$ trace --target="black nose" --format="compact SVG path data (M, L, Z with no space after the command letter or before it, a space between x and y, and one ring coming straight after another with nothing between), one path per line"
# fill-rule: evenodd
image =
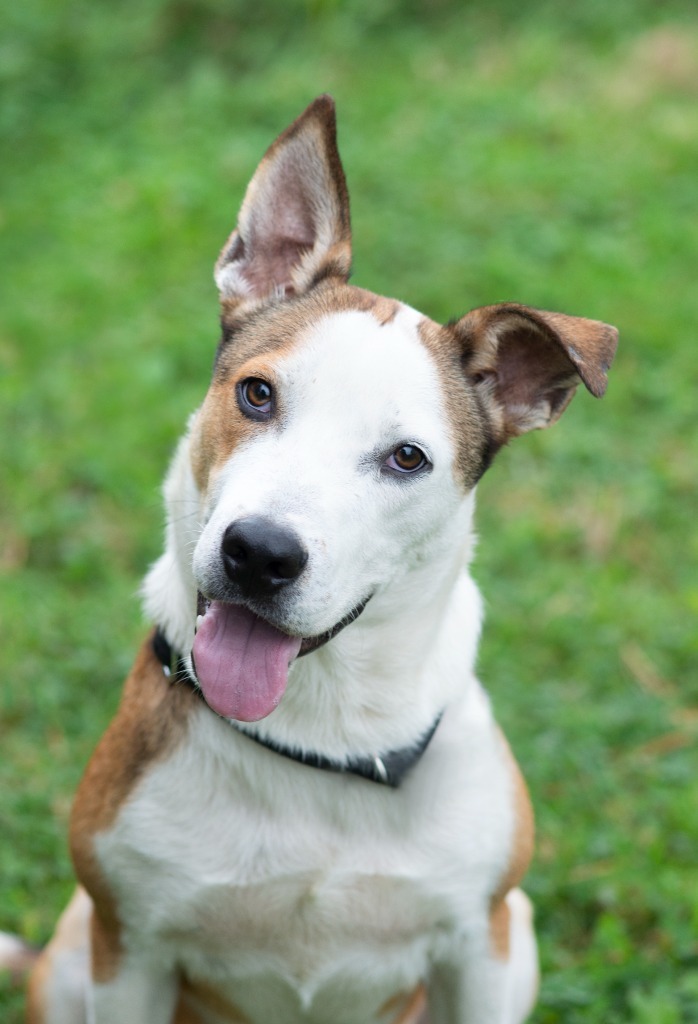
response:
M269 596L298 578L307 563L308 553L296 534L289 529L277 525L269 519L259 515L238 520L227 527L223 537L221 546L223 562L226 573L232 582L239 586L244 595L250 597Z

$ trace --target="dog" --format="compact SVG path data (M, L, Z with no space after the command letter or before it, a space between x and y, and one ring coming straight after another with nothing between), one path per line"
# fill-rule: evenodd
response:
M443 327L404 303L352 286L349 197L337 148L334 101L322 95L272 144L251 180L234 229L215 266L223 323L209 390L177 449L164 488L167 517L165 550L144 581L144 604L153 626L127 679L120 708L87 767L71 813L70 846L80 885L29 979L28 1021L37 1024L411 1024L520 1024L536 1002L538 971L531 905L519 886L532 854L533 818L525 784L473 670L483 608L469 571L475 486L501 446L517 435L555 422L581 382L597 398L604 393L618 332L599 322L509 303L477 308Z

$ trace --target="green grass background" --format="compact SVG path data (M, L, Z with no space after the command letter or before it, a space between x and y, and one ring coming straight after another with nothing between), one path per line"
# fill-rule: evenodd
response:
M667 1024L698 1020L697 537L695 480L698 452L698 22L693 2L450 0L116 0L112 3L23 0L0 13L0 543L2 643L0 657L0 926L44 942L72 886L65 836L72 793L93 745L112 713L143 626L134 592L161 539L160 479L185 418L205 392L218 328L210 265L232 225L246 183L269 141L318 93L329 90L338 102L340 143L352 197L356 283L399 297L443 320L485 303L508 299L608 320L621 330L621 349L603 403L581 393L555 430L520 439L501 455L480 486L478 577L489 608L479 668L530 784L538 819L537 857L526 884L536 903L544 975L537 1024ZM5 984L0 993L0 1017L18 1023L22 999Z

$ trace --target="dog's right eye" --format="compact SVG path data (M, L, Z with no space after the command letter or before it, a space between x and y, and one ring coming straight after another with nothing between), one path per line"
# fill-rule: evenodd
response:
M243 413L251 418L258 419L267 419L271 416L273 409L273 391L271 385L259 378L248 378L238 383L238 403Z

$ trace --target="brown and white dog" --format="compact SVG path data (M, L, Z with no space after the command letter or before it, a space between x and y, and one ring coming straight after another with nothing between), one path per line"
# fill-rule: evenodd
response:
M164 487L168 518L165 550L144 581L145 606L156 627L136 658L118 713L87 767L72 813L71 846L80 886L34 970L29 997L30 1024L407 1024L428 1011L432 1024L518 1024L536 1001L537 961L530 905L518 886L532 854L532 817L526 789L474 672L482 604L469 572L475 485L498 449L512 437L555 421L581 381L599 397L616 347L616 331L602 323L510 304L480 308L443 327L403 303L350 286L350 204L336 144L333 102L321 96L271 145L247 190L237 225L216 263L223 329L210 388L177 451Z

